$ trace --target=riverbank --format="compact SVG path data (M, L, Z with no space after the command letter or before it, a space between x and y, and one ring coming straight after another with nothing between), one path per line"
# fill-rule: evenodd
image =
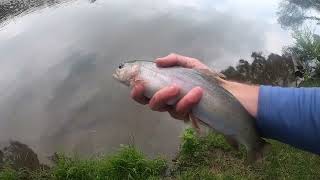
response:
M122 146L117 153L110 155L87 159L82 159L75 157L70 158L58 153L55 160L56 164L53 168L44 168L32 171L25 169L14 170L8 166L4 167L0 173L0 179L16 180L21 179L34 179L38 180L47 179L84 179L88 180L93 179L237 179L241 178L250 179L316 179L320 178L320 160L319 156L304 152L274 141L270 141L272 145L272 150L268 154L263 161L250 166L246 165L245 160L245 152L243 148L239 151L234 150L227 144L222 136L212 133L205 137L198 137L192 129L187 129L182 136L182 142L179 155L172 164L160 157L155 159L149 159L141 152L133 146ZM169 163L174 165L169 167Z

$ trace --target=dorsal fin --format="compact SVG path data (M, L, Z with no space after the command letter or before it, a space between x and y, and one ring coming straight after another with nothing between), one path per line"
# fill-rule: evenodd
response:
M197 72L204 78L210 81L214 81L214 82L219 84L223 83L223 80L221 79L225 79L225 76L221 73L216 72L208 69L196 69Z
M220 77L218 78L226 79L226 76L223 74L219 72L213 70L207 69L198 69L196 70L210 77L214 77L215 78Z

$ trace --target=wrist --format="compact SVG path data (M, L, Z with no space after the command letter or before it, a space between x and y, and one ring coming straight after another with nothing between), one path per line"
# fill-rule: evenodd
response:
M254 85L250 85L246 84L223 80L222 87L224 88L232 94L252 116L256 118L258 109L259 88L259 86Z

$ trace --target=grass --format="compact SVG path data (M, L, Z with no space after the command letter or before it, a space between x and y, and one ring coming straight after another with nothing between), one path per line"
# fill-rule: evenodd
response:
M318 78L316 79L309 79L305 81L300 84L300 87L320 87L320 79Z
M245 164L245 153L244 148L241 148L240 152L233 149L229 146L221 135L214 134L210 134L206 137L197 137L192 129L188 129L184 134L182 147L180 155L177 160L176 167L173 171L174 176L180 179L320 179L320 157L288 146L284 144L274 141L268 141L272 144L272 148L263 161L250 166Z
M0 173L0 179L3 180L1 179L6 180L17 180L23 177L24 175L21 174L21 171L16 171L8 167L5 167Z
M112 155L100 157L98 158L82 159L75 157L69 157L59 154L56 157L56 165L50 169L46 170L39 170L32 172L25 170L15 170L9 167L4 168L0 172L0 179L10 180L31 179L41 180L43 179L66 180L64 179L73 180L99 180L112 179L110 180L135 179L139 180L146 179L159 179L165 172L167 168L167 164L165 160L161 158L151 159L146 158L142 153L133 147L129 146L122 146L118 152Z
M67 157L58 153L56 160L56 165L50 169L33 171L23 170L14 170L9 167L3 168L0 172L0 179L9 180L31 179L40 180L44 179L65 180L91 180L95 179L99 180L106 179L116 180L125 179L176 179L180 180L199 179L209 180L214 179L299 179L320 179L320 160L319 156L298 150L281 143L273 141L269 141L272 145L272 149L263 161L249 166L245 162L245 151L242 147L239 152L230 147L221 135L211 133L205 137L198 137L193 129L186 129L182 137L182 142L180 152L173 164L169 169L168 162L161 158L149 159L138 150L131 146L123 146L114 154L107 156L86 159L82 159L75 157Z

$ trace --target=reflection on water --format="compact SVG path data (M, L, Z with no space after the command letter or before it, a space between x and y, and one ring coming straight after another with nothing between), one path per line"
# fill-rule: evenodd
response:
M18 170L22 168L27 168L31 170L35 170L45 166L41 164L40 163L36 153L29 147L27 145L17 141L11 141L6 144L7 145L1 144L2 148L0 150L0 168L5 165L6 166L11 165L9 166L17 170Z
M5 21L9 19L9 18L13 18L17 16L21 15L44 8L53 6L61 3L67 1L65 0L2 0L0 3L0 24Z
M50 8L69 1L76 1L74 0L1 0L0 5L0 25L4 22L10 20L10 18L14 18L28 13L32 13L33 11L37 11L41 9L48 8ZM97 0L88 0L89 2L93 3Z
M171 120L167 114L152 112L147 108L137 104L129 98L129 91L112 78L112 73L119 63L125 60L140 59L152 59L175 52L202 59L211 66L220 69L234 63L241 57L250 55L253 50L264 49L266 42L267 26L260 21L248 20L226 12L219 11L212 6L207 6L203 9L183 4L177 5L168 1L151 1L147 0L137 1L122 0L116 1L96 1L80 0L69 3L65 3L57 8L43 8L64 2L59 0L41 1L22 1L14 1L12 8L6 5L9 1L0 2L1 12L1 21L7 18L7 23L0 31L0 51L1 57L0 64L0 142L12 139L25 143L37 152L41 160L57 151L71 152L86 155L113 151L121 144L133 143L150 155L161 153L172 157L178 149L180 132L184 127L181 122ZM33 13L20 17L13 23L8 17L16 16L24 11L34 11Z

